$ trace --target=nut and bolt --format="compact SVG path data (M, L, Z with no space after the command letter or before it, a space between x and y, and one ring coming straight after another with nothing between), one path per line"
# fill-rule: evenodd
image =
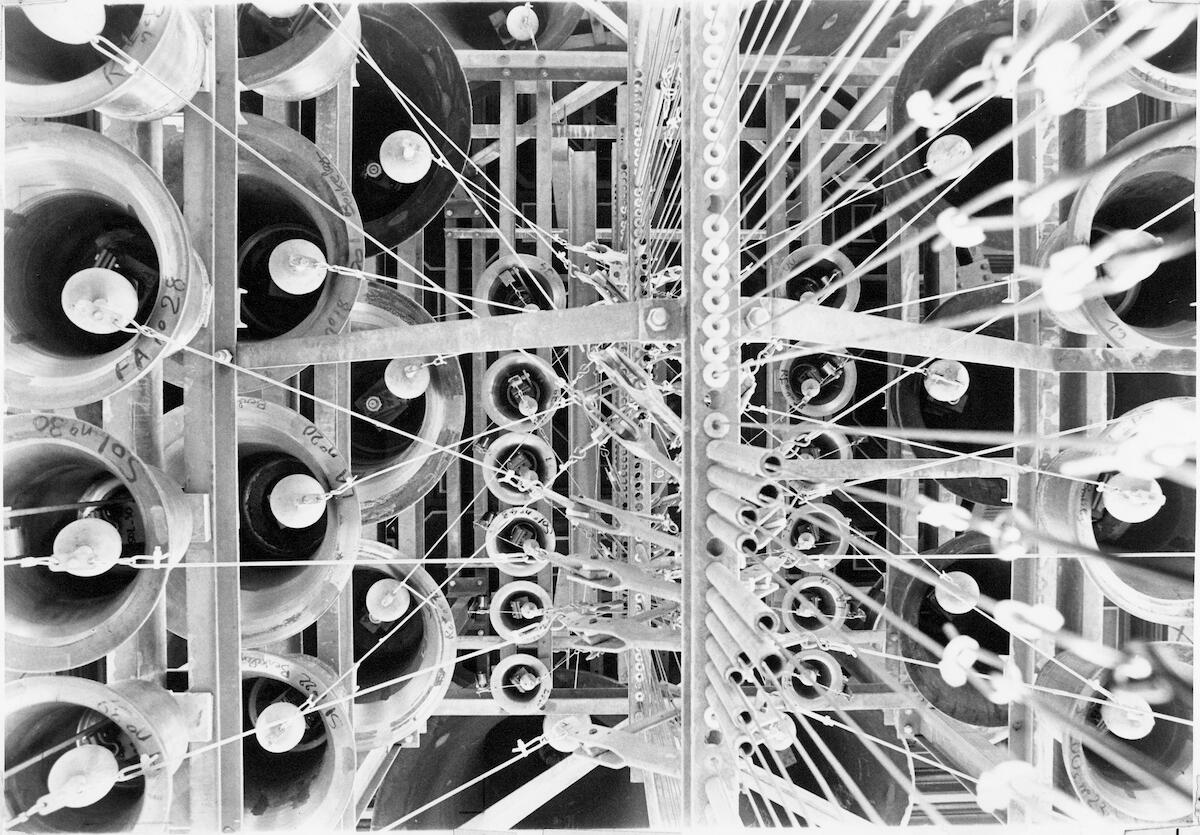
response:
M373 178L378 177L383 173L382 166L377 161L373 161L366 164L365 171L366 176Z
M669 314L665 307L654 307L648 312L646 322L648 327L654 331L661 331L665 329L669 321Z
M373 395L367 398L364 405L365 405L366 410L373 412L378 411L382 408L383 403L381 398Z

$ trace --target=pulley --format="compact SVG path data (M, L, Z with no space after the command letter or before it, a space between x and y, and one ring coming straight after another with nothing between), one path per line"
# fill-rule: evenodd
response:
M238 239L237 261L240 308L239 344L287 338L344 333L363 280L359 277L328 272L321 264L361 270L364 256L361 220L345 180L323 152L296 131L270 119L247 113L238 128L239 141L255 151L238 150ZM171 131L165 137L168 165L164 168L167 181L176 189L182 180L182 163L172 163L183 141L182 133ZM297 366L262 369L261 373L283 381L303 370ZM263 381L244 375L239 378L239 389L246 393L263 389ZM171 364L166 369L173 383L182 380L182 369ZM280 269L283 255L291 269Z
M523 254L509 255L496 256L488 265L477 281L475 288L475 296L488 302L476 312L481 316L507 315L527 311L563 309L566 305L566 290L562 279L548 262L530 255Z
M289 637L307 627L329 607L349 579L362 525L355 491L329 495L349 478L345 460L335 447L309 421L288 408L249 397L239 397L236 410L239 495L239 571L241 591L241 633L243 646L260 646ZM184 409L175 409L164 417L164 459L169 473L184 475ZM187 638L187 600L183 572L173 572L167 584L169 629ZM323 503L297 500L281 503L278 499L289 481L302 484L297 497L321 496ZM256 567L261 562L284 562L290 565Z
M488 367L483 378L484 407L487 414L498 427L506 431L528 432L548 422L553 414L552 408L563 389L563 382L547 361L530 352L514 351L503 355Z
M460 441L466 409L463 375L458 361L452 357L437 363L425 358L402 358L396 361L383 360L351 363L351 409L398 430L394 432L367 421L351 419L351 464L354 476L365 479L355 489L363 508L364 521L373 522L391 518L427 494L436 485L455 457L448 449ZM422 306L396 289L377 282L367 282L351 313L351 331L424 324L434 321ZM398 396L388 384L388 369L392 362L421 365L429 381L412 397ZM401 379L412 380L402 373Z
M518 49L559 50L584 16L584 9L575 3L559 2L497 2L492 1L466 5L450 4L431 4L427 13L456 49L496 50Z
M151 682L133 679L108 686L78 677L61 675L24 677L5 684L5 762L11 767L24 765L5 778L5 820L10 820L30 809L45 795L58 810L31 817L25 827L30 831L71 832L94 831L99 821L110 831L165 831L177 783L174 777L188 746L189 732L181 710L172 694ZM137 772L144 763L148 768L140 775L121 781L119 770L129 768Z
M521 646L536 643L550 628L549 611L553 603L549 591L536 583L528 581L513 581L501 585L494 594L489 609L489 620L497 635Z
M982 559L978 556L993 553L991 541L981 533L969 532L955 537L931 552L921 564L938 572L941 579L936 585L902 572L896 572L886 592L889 607L898 617L941 645L947 645L945 627L950 624L959 633L977 642L981 649L1000 655L1009 654L1009 632L969 604L977 604L982 594L998 601L1009 599L1011 563L1000 559ZM932 664L939 659L904 630L898 630L899 654L914 661L904 665L915 688L937 709L955 719L969 724L991 727L1003 725L1007 720L1007 706L993 703L970 684L951 688Z
M29 4L4 8L5 100L8 115L30 118L62 117L94 110L114 119L141 121L158 120L182 108L199 90L204 80L205 48L202 32L190 10L172 2L153 2L140 5L111 5L71 3ZM138 64L131 70L101 53L89 42L96 34L116 44Z
M242 740L243 792L244 801L243 830L276 832L307 829L329 831L336 829L351 798L355 772L354 735L346 689L329 666L315 657L297 654L282 655L252 650L241 651L242 725L247 734Z
M357 690L353 705L355 744L358 751L391 746L420 733L447 692L451 682L456 651L456 627L448 602L437 581L422 566L397 564L402 553L381 543L364 541L360 543L352 580L353 639ZM408 608L398 615L395 603L388 612L379 612L373 598L381 588L395 590L398 586L407 594Z
M800 302L815 302L819 296L824 296L827 289L836 282L840 282L854 270L854 264L839 250L822 244L801 246L789 254L780 267L780 273L784 276L790 276L784 286L784 292L789 299ZM844 310L853 310L857 307L861 286L860 280L855 280L835 290L820 301L822 305ZM804 269L797 271L798 266L805 265Z
M314 98L332 88L345 73L350 71L357 58L356 46L361 36L361 26L357 7L354 3L319 4L274 1L269 3L247 3L238 8L238 76L241 84L269 99L295 101Z
M112 314L122 320L133 311L132 319L184 344L191 340L208 316L208 281L203 267L193 249L180 211L154 171L130 152L95 132L63 124L45 123L11 126L6 133L6 167L4 312L6 339L5 395L10 407L37 409L64 408L97 401L124 388L150 370L162 357L179 348L147 336L116 332ZM19 9L5 9L6 17Z
M829 632L838 633L844 627L849 611L848 597L841 587L832 579L819 575L805 576L790 586L786 593L780 609L784 627L793 634L804 635Z
M538 500L539 487L549 487L558 476L558 466L553 450L548 442L538 435L510 432L497 437L488 447L482 463L484 482L490 492L501 501L511 505L526 505Z
M541 551L555 551L556 539L550 520L543 514L529 507L513 507L505 509L494 515L488 523L485 536L485 549L491 563L503 574L516 577L526 577L535 575L547 565L546 559L537 555Z
M1053 726L1061 752L1061 766L1080 801L1108 819L1149 823L1167 823L1189 819L1193 810L1186 796L1181 796L1160 783L1146 781L1111 761L1084 741L1083 735L1071 732L1073 727L1088 726L1109 742L1129 748L1153 762L1153 772L1167 783L1187 784L1194 768L1191 724L1194 714L1190 693L1175 687L1165 700L1149 700L1106 680L1104 669L1065 651L1043 665L1035 683L1037 687L1064 693L1047 695L1070 725L1066 728ZM1175 642L1159 642L1148 645L1174 661L1185 682L1191 682L1193 666L1193 647ZM1136 716L1109 724L1114 715L1114 701L1092 685L1092 681L1102 681L1125 711L1134 710ZM1145 715L1145 707L1151 708L1158 717Z
M133 635L153 612L167 582L167 570L142 570L116 563L118 557L160 554L165 565L181 559L191 541L193 521L190 506L178 484L161 471L148 465L106 432L90 424L57 415L23 414L4 418L4 503L12 515L7 524L7 558L56 556L58 567L8 565L5 569L5 646L7 667L24 672L53 672L80 667L106 656Z
M852 403L858 378L856 361L852 358L831 354L815 353L786 359L780 366L779 381L782 392L794 411L803 416L820 419L832 417Z
M472 107L469 89L454 49L429 18L439 6L385 3L360 6L363 48L375 59L387 82L370 65L358 64L353 95L353 193L369 234L389 249L398 246L440 215L465 166L470 137ZM411 159L404 158L405 146L415 150ZM376 244L368 243L369 255L377 252ZM398 97L389 84L401 91ZM399 145L399 155L391 153Z
M1057 457L1048 468L1051 472L1039 479L1037 494L1038 517L1049 535L1089 550L1130 556L1120 561L1083 558L1080 564L1109 600L1132 615L1156 623L1179 624L1191 621L1194 604L1194 561L1189 555L1195 550L1195 489L1166 478L1156 478L1118 468L1100 474L1098 478L1060 477L1055 475L1089 455L1086 451L1069 451ZM1136 449L1152 449L1158 439L1187 444L1195 441L1195 398L1181 397L1158 400L1135 408L1109 424L1099 436L1113 451ZM1183 436L1164 437L1163 416L1172 415ZM1155 554L1135 558L1132 554Z
M504 658L491 669L490 688L493 699L507 713L540 713L545 707L552 689L551 675L545 664L534 655L518 653Z

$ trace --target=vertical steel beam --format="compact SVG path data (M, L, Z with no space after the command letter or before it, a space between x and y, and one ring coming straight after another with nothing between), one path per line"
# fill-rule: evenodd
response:
M344 409L350 405L350 363L320 364L313 368L313 393L319 400L314 402L314 423L322 434L331 439L350 467L350 416ZM333 88L316 99L316 144L349 182L352 169L352 68ZM317 621L317 656L331 666L339 676L353 668L353 640L352 583L348 582L333 604ZM356 821L353 803L347 805L342 821L342 827L353 828ZM342 681L348 692L354 692L356 675L351 673ZM334 405L324 405L321 400Z
M510 201L515 201L516 189L516 126L516 89L513 80L500 81L500 179L499 184L502 195ZM499 231L502 238L500 253L505 255L509 251L502 241L507 241L515 245L515 217L511 208L502 203L499 210Z
M1053 436L1059 429L1060 388L1058 375L1027 371L1016 371L1014 431L1017 436ZM1013 756L1032 763L1042 784L1051 785L1054 775L1054 727L1045 724L1035 711L1014 702L1009 710L1009 750ZM1034 129L1022 133L1014 143L1014 180L1040 183L1058 173L1058 120L1041 117ZM1011 597L1024 603L1057 605L1059 559L1026 559L1013 562ZM1047 346L1062 346L1063 334L1050 318L1035 311L1015 318L1016 340ZM1052 639L1041 639L1028 644L1013 637L1010 644L1010 654L1025 681L1034 681L1046 656L1053 656L1055 647ZM1014 275L1022 264L1033 263L1038 248L1059 221L1055 210L1040 225L1020 227L1014 236ZM1011 480L1010 501L1037 522L1035 494L1038 475L1032 471ZM1052 445L1022 445L1015 450L1018 464L1037 470L1045 470L1052 454ZM1038 12L1038 0L1018 0L1014 4L1014 33L1033 31ZM1014 99L1014 123L1028 120L1040 101L1034 87L1025 87ZM1009 807L1009 822L1030 822L1030 810L1020 803ZM1032 292L1028 284L1015 286L1024 296ZM1029 551L1036 551L1036 543L1029 543Z
M717 823L710 815L706 786L711 779L726 780L735 765L731 741L713 740L704 717L707 655L704 646L707 584L705 567L717 561L736 571L739 565L731 549L707 531L708 441L719 436L739 439L740 405L740 313L736 311L739 262L738 73L738 8L733 4L710 2L683 7L684 44L680 94L683 106L682 147L682 213L685 332L682 355L684 442L683 446L682 525L683 608L682 629L682 827L695 828ZM728 353L721 357L717 340L705 336L703 325L707 318L711 325L723 315L706 302L706 270L717 295L732 296L733 312L728 317Z
M243 796L239 573L235 568L186 568L186 562L238 563L238 506L236 380L234 371L189 353L185 359L186 385L184 451L188 492L210 494L211 541L192 545L181 569L186 575L189 681L191 691L213 694L213 738L228 742L190 760L190 821L197 830L232 832L242 828ZM237 144L195 112L185 111L184 211L195 248L205 264L214 288L210 322L193 344L206 353L235 350L239 302L237 283ZM237 10L232 6L219 6L201 13L210 41L208 90L197 95L195 105L225 129L236 134L239 99L237 87Z
M124 441L146 463L159 468L163 463L162 417L163 413L163 375L161 365L152 369L133 384L104 401L102 409L105 430ZM133 636L107 657L106 674L110 683L134 677L163 682L167 665L166 649L167 633L164 594L146 621ZM104 118L102 132L138 156L161 176L163 169L163 127L161 122L138 123Z

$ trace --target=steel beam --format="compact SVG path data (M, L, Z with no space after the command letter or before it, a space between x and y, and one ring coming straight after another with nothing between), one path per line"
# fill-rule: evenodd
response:
M710 780L729 781L736 759L731 740L715 740L705 719L708 654L705 647L709 563L719 563L737 573L737 554L708 531L708 442L712 437L737 436L740 413L740 317L711 312L704 298L716 294L724 302L738 301L740 180L737 149L739 116L738 69L739 9L731 3L691 4L682 8L684 46L680 70L682 177L682 255L685 323L682 348L683 422L689 429L683 437L682 464L687 477L681 486L682 580L682 826L688 829L709 826L728 819L729 810L711 811L707 786ZM726 357L711 352L718 340L705 335L704 320L728 327ZM726 270L733 280L709 290L703 275Z
M839 479L931 479L985 477L1011 477L1020 470L1020 465L1011 457L994 458L957 458L945 460L910 458L868 458L844 460L825 459L805 460L786 460L778 478L784 480L824 481Z
M199 830L232 832L242 828L243 791L239 572L214 568L187 568L187 562L238 563L237 388L234 370L189 353L184 360L186 385L184 456L187 472L186 491L209 494L211 540L192 544L181 569L186 577L189 690L213 695L213 738L228 741L220 747L195 756L189 762L191 825ZM189 110L184 115L184 212L196 251L204 262L214 287L210 322L194 341L195 348L208 353L235 349L240 298L237 285L237 150L235 142L219 132L204 118ZM197 94L196 106L231 133L236 133L239 104L237 73L237 11L232 5L201 11L212 23L204 29L210 35L208 92Z
M237 363L253 368L370 360L433 354L452 355L604 343L669 341L680 337L681 325L679 304L671 299L550 311L543 311L371 330L342 335L276 340L245 345L237 353ZM668 319L661 331L651 328L646 321L651 309L662 307Z

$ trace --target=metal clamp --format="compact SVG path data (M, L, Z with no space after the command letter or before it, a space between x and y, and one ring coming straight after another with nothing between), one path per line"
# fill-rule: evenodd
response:
M676 778L680 778L680 762L677 751L645 739L636 733L592 724L589 718L582 716L546 717L545 736L556 749L585 758L603 767L616 769L628 767Z
M564 646L587 652L621 652L631 648L681 652L682 642L681 632L677 628L655 627L646 622L627 618L602 618L580 613L559 616L564 628L574 636L575 640L564 641ZM653 616L660 613L657 609L645 614Z
M548 560L560 569L560 576L581 584L606 591L629 590L646 594L679 603L683 599L679 583L664 579L645 570L627 563L608 559L588 558L572 555L548 554Z

